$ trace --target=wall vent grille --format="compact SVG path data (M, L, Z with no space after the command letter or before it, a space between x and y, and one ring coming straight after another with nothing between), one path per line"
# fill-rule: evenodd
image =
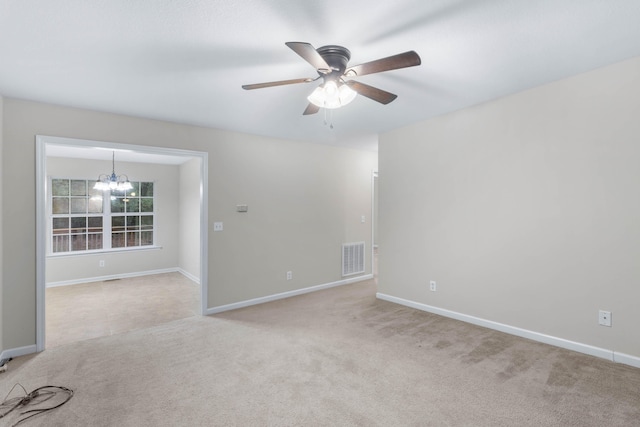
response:
M342 245L342 277L363 273L365 272L365 242L358 242L354 243L346 243Z

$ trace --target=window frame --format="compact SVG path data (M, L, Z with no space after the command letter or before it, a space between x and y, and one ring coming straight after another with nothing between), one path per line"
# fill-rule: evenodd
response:
M82 214L69 212L65 214L53 214L53 205L53 181L57 180L86 181L87 193L84 197L88 200L91 196L90 192L96 179L91 179L60 176L47 176L47 214L48 218L47 225L47 257L77 256L128 251L141 251L161 248L157 243L158 229L157 202L157 180L134 180L130 182L139 185L144 182L152 183L153 193L152 197L144 196L152 199L153 208L151 212L115 212L111 211L112 197L128 197L124 195L120 195L115 191L102 191L102 213L94 213L86 212ZM69 250L54 252L54 235L53 222L54 218L73 218L76 217L84 218L97 217L102 218L102 233L89 233L89 226L87 221L84 234L102 234L102 249L71 250L71 242L67 242ZM148 230L132 230L139 234L143 231L152 231L152 244L131 246L113 247L112 222L114 217L123 216L126 222L128 217L136 216L140 217L145 216L152 216L152 228ZM71 239L72 233L65 234ZM143 197L137 194L137 200ZM125 240L128 233L125 229ZM72 198L71 194L67 197Z

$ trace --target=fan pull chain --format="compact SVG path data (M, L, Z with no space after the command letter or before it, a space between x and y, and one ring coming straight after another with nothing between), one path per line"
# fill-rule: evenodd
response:
M325 114L324 122L324 126L329 125L330 129L333 129L332 116L332 110L325 108L324 109L324 116ZM327 120L327 110L329 110L329 123Z

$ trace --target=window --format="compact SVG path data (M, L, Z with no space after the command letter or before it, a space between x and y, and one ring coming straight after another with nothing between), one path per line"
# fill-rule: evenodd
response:
M52 224L51 231L52 253L62 252L94 250L103 249L103 195L99 192L90 188L91 182L86 180L53 179L51 185L51 202Z
M112 195L110 199L111 215L111 247L116 248L153 245L153 240L154 218L153 213L154 209L153 186L153 182L133 182L133 188L120 195Z
M50 253L61 253L95 251L150 246L154 244L155 221L154 214L154 182L132 182L133 188L125 192L93 190L94 180L63 179L55 178L51 181L50 204L51 219L50 238L51 242Z

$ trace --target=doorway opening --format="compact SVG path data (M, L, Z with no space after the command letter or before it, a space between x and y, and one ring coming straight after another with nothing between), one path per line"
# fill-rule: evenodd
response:
M47 289L51 290L50 295L69 294L75 286L77 291L83 286L91 290L98 307L103 307L111 295L117 299L124 295L117 290L133 290L125 284L137 284L139 289L156 284L154 295L140 289L140 298L171 299L166 293L167 289L181 286L192 295L191 310L200 316L207 310L207 152L45 136L36 136L36 207L37 211L36 274L36 350L41 351L48 347L46 340L47 306ZM109 251L91 250L75 253L53 253L52 240L51 175L68 179L78 185L78 177L95 180L102 170L107 157L110 170L113 152L119 168L129 167L128 176L139 181L154 181L148 177L159 171L169 171L170 179L166 176L157 177L158 200L154 200L154 221L164 233L154 230L154 244L146 247L113 248ZM134 304L129 310L119 305L122 301L112 301L111 311L119 311L130 320L141 307ZM112 331L121 331L124 326L111 323ZM115 234L105 234L104 239L113 239ZM151 309L146 318L155 316ZM157 206L165 205L156 213ZM145 320L140 320L143 328Z
M371 258L372 272L374 282L377 286L378 280L378 226L379 222L378 209L378 171L373 171L372 174L372 222L372 229L371 233L372 239L372 260Z

